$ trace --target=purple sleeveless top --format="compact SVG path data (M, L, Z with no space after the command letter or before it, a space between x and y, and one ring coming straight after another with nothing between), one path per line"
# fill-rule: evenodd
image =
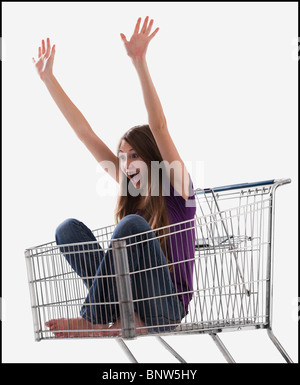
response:
M196 207L195 196L193 190L193 184L190 177L189 196L188 200L186 200L178 193L174 189L169 181L169 188L163 192L166 201L170 224L169 233L170 233L167 237L167 250L166 257L170 263L176 263L173 265L173 270L170 274L176 291L184 306L187 315L188 309L188 305L193 295L193 275L195 244L195 227L194 218L196 211ZM187 222L177 225L177 223L186 221Z

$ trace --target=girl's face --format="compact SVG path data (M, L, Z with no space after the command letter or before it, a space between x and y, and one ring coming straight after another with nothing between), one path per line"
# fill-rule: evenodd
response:
M122 171L130 180L136 189L140 189L145 183L148 179L148 169L146 163L142 159L131 146L124 140L122 140L119 150L119 154L120 167Z

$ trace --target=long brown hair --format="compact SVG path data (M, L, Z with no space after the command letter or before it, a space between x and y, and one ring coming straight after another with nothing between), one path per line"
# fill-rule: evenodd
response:
M128 130L121 138L118 145L118 154L122 141L124 140L131 146L147 165L148 169L148 191L146 196L132 196L128 191L129 178L122 172L119 174L120 185L127 189L127 193L119 195L115 212L115 220L117 224L125 215L133 214L143 199L144 199L142 216L146 219L152 229L163 227L169 225L169 221L167 208L164 196L162 194L162 189L163 183L162 178L163 174L159 168L159 195L155 195L151 194L151 171L153 171L151 161L162 162L163 160L155 139L152 133L149 125L138 125ZM164 236L159 238L160 245L166 257L167 257L166 237ZM163 229L158 235L167 234L167 229Z

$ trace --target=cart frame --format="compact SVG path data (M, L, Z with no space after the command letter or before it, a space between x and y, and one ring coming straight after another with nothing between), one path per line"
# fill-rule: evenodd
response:
M238 306L248 308L253 305L246 299L254 294L250 287L257 287L257 299L255 305L259 310L255 310L254 315L250 312L246 317L251 322L210 322L204 321L197 326L197 322L188 322L182 325L168 333L158 333L155 337L166 349L174 355L179 362L184 363L185 361L162 337L164 335L180 333L199 334L209 334L221 352L228 363L235 363L234 359L219 337L221 332L255 329L266 329L269 337L287 363L293 362L272 331L273 311L273 282L274 246L275 193L278 187L290 183L291 179L281 179L258 182L237 184L213 188L199 189L194 190L196 198L202 198L206 200L207 207L214 210L214 221L218 221L218 237L220 242L220 231L226 239L226 253L231 256L230 263L235 263L235 268L230 267L229 276L234 270L235 278L234 287L239 286L239 295ZM267 195L267 205L263 206L260 202L259 210L265 211L268 223L264 224L268 233L263 246L267 252L264 262L252 262L259 264L253 268L259 270L262 263L265 267L264 277L259 276L256 283L251 273L251 279L245 279L245 265L241 264L241 249L236 246L235 239L230 232L228 224L227 211L221 207L219 198L223 194L239 194L240 198L247 194L256 194ZM112 251L116 273L121 323L121 332L119 336L115 337L121 347L127 355L131 362L138 362L130 350L125 341L139 337L144 337L148 335L137 335L134 320L134 313L133 302L127 253L126 239L111 239ZM41 304L41 297L44 297L43 291L47 285L46 276L37 271L37 262L45 250L48 254L55 246L54 241L50 243L35 247L26 249L25 254L32 311L35 341L46 339L41 326L42 322L41 309L49 307L50 302ZM218 308L223 307L224 296L229 298L230 288L226 289L225 285L221 277L222 286L209 288L219 300ZM94 230L95 233L101 231L109 236L112 226ZM201 246L197 245L206 253L210 246ZM262 301L258 302L258 298L260 291L264 297ZM235 220L234 215L230 214L230 221ZM205 258L211 258L211 254L206 254ZM266 311L262 317L262 306ZM207 219L204 212L202 218ZM41 269L48 270L43 265ZM226 267L222 265L221 271ZM62 306L57 302L57 307ZM211 313L214 305L211 305Z

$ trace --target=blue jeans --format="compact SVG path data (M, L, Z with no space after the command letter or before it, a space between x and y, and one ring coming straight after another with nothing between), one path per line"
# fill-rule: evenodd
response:
M152 229L144 218L138 215L130 214L123 218L116 226L111 238L114 239L126 237L128 261L130 271L135 273L130 275L134 306L134 310L148 328L149 332L167 331L176 328L174 324L179 323L185 314L184 306L176 294L170 275L166 259L154 232L139 235L138 234ZM89 291L81 309L81 317L94 324L105 324L116 321L120 316L119 306L107 304L113 302L118 302L116 279L111 276L115 274L111 246L109 244L109 250L104 251L97 242L78 246L60 246L61 251L70 265L83 280ZM97 241L90 229L80 221L70 218L61 223L56 230L56 243L60 245L83 242ZM148 269L161 266L155 269Z

